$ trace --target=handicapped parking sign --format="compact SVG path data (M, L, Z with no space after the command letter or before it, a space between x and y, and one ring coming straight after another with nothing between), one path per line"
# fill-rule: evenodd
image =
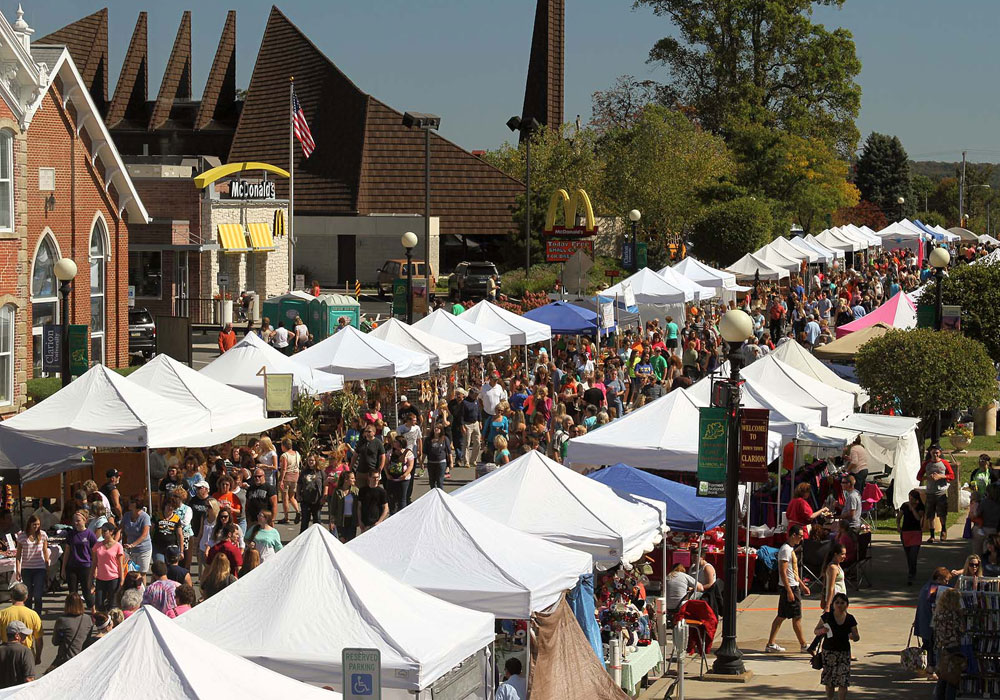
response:
M381 700L381 657L379 649L369 648L344 648L342 652L342 692L345 700Z

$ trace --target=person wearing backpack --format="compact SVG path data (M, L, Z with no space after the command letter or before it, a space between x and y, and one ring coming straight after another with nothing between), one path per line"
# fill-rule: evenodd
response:
M315 453L310 453L305 462L305 467L300 473L298 478L297 489L302 512L300 528L300 533L305 531L311 523L319 522L319 515L322 508L325 489L325 473L318 468L318 459Z

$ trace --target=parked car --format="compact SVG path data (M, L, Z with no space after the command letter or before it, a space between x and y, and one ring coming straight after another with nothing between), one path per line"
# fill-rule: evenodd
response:
M485 298L487 293L487 281L492 276L500 277L496 267L492 262L461 262L456 267L454 272L449 278L449 297L461 300L473 298Z
M386 261L377 272L376 286L379 297L384 297L391 293L393 281L397 279L407 278L407 263L405 259L391 259ZM413 268L413 279L423 279L426 273L426 269L424 260L412 259ZM431 266L430 273L431 296L433 299L436 283L435 272Z
M140 353L148 360L156 351L156 329L154 320L150 312L144 308L130 310L128 315L129 327L129 354Z

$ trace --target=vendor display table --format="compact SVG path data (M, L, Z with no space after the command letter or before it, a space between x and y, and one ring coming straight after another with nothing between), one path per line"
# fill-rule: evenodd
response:
M58 544L50 544L49 550L50 558L50 562L47 574L47 578L49 582L60 575L61 563L60 559L64 549ZM4 591L9 590L9 585L16 569L15 557L0 557L0 581Z
M644 676L663 662L663 658L660 646L654 642L644 647L636 647L635 651L630 651L622 663L621 686L627 693L633 696L637 694L640 681Z

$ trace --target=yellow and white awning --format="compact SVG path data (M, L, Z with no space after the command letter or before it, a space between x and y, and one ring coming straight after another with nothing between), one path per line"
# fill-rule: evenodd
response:
M247 242L243 226L240 224L218 224L218 241L224 253L241 253L250 251Z
M249 223L247 226L249 232L250 242L254 252L267 252L276 250L269 223Z

